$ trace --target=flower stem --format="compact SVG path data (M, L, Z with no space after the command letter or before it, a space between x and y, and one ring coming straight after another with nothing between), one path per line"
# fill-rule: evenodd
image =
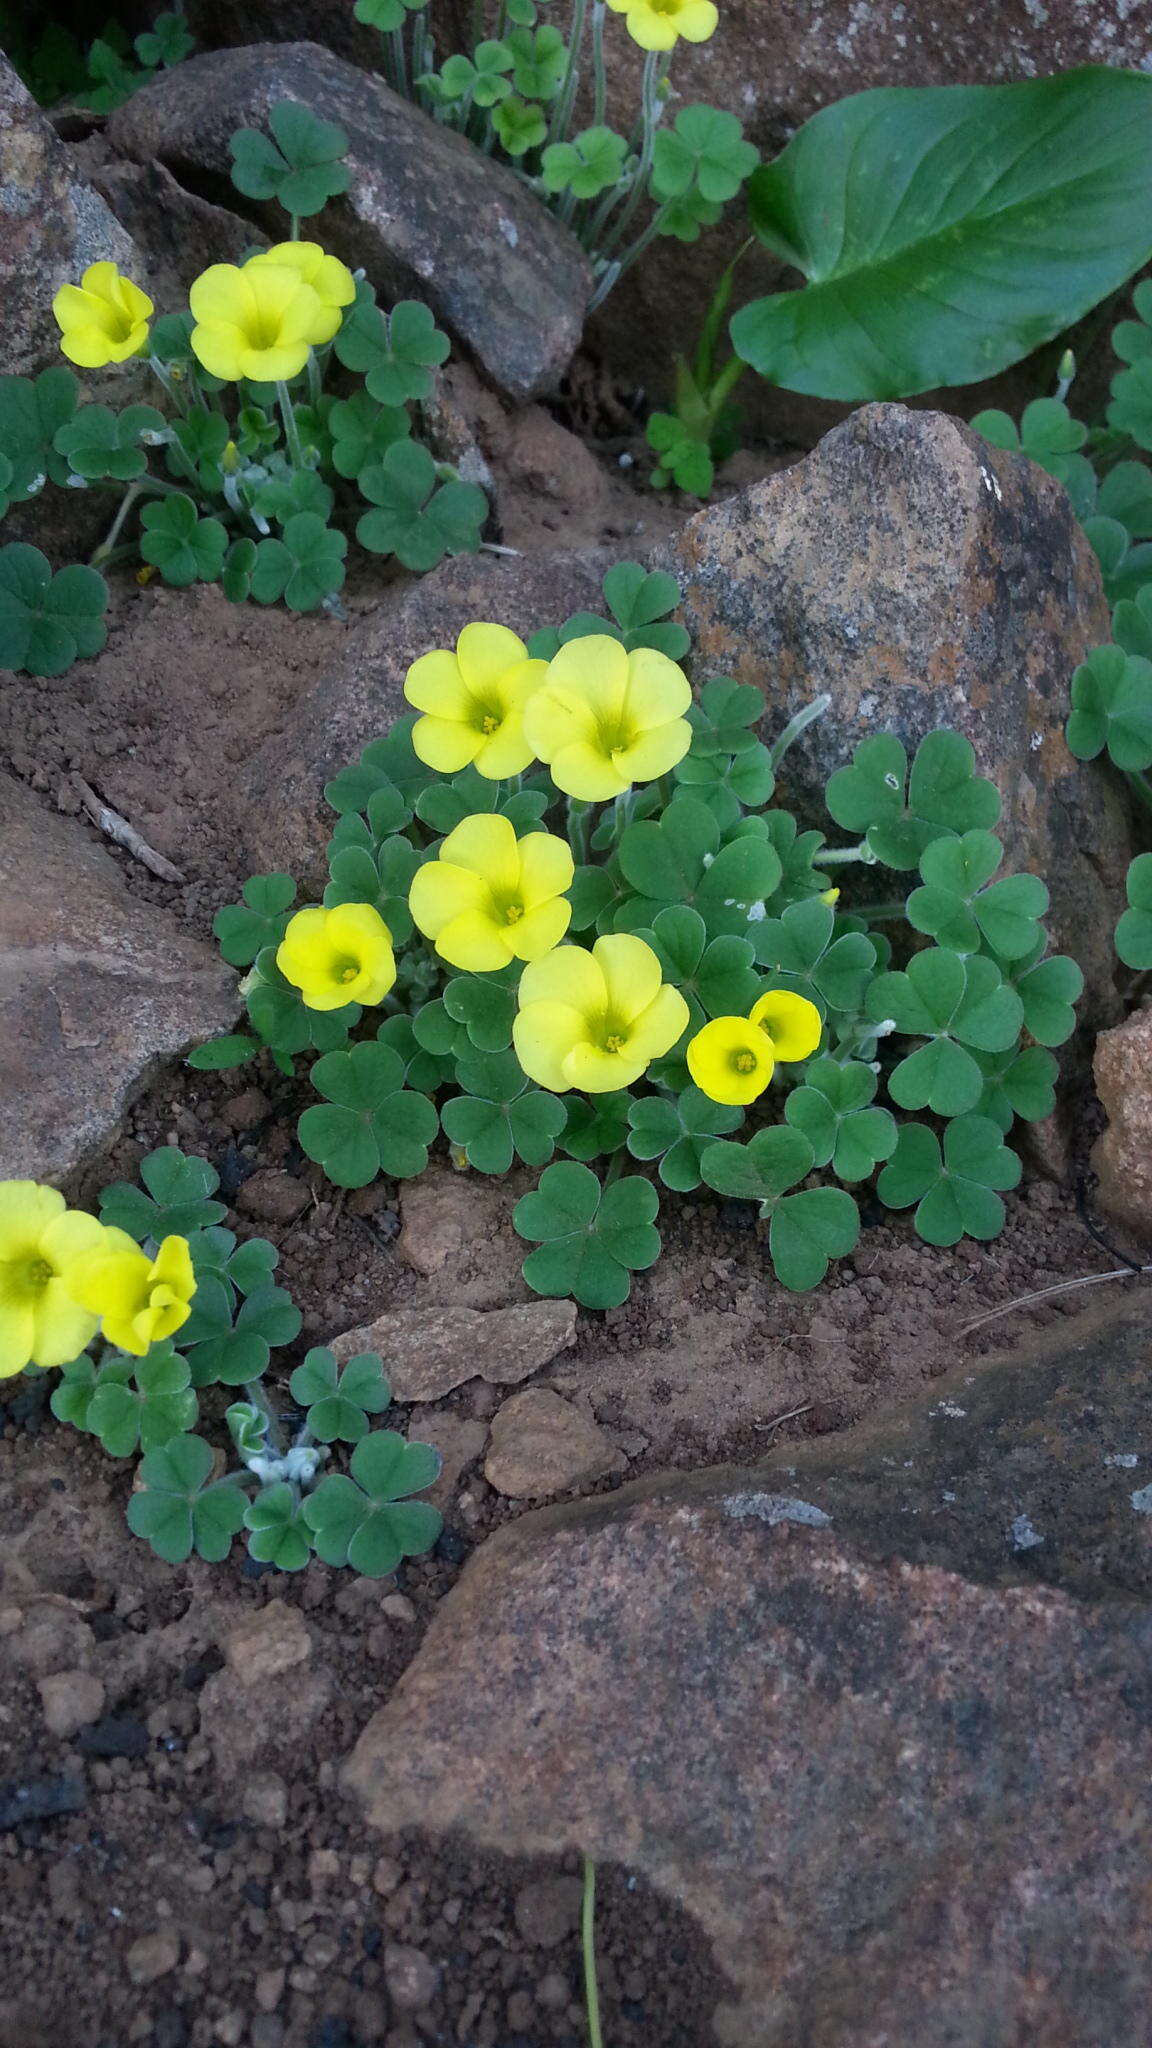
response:
M870 849L866 840L862 840L855 846L847 848L832 848L823 850L812 857L812 866L817 867L857 863L869 866L878 864L876 855Z
M594 75L594 104L593 125L602 126L605 120L607 104L607 77L604 53L604 35L606 12L606 0L594 0L592 18L592 32Z
M595 1900L596 1878L595 1863L585 1854L581 1925L584 1980L588 2025L589 2048L603 2048L603 2038L601 2029L595 1945Z
M401 28L390 32L388 37L391 59L390 67L394 89L403 97L408 97L408 71L403 32Z
M588 861L588 823L591 806L569 797L567 804L567 831L572 850L579 865Z
M294 408L286 383L279 381L276 385L277 398L291 460L297 469L304 468L302 445Z
M551 143L564 138L571 118L579 79L580 58L587 16L588 0L574 0L565 71L555 103L547 140Z
M146 474L132 481L127 489L107 534L90 557L90 566L98 566L107 561L115 547L129 513L136 502L145 495L181 495L180 486Z
M661 52L651 51L647 56L644 69L642 99L642 119L643 129L640 155L631 190L611 232L605 240L602 253L610 254L622 240L643 199L653 160L655 137L661 113L658 89L660 76Z
M832 702L831 693L822 693L795 715L788 723L769 750L771 765L774 771L788 750L809 726L828 710Z

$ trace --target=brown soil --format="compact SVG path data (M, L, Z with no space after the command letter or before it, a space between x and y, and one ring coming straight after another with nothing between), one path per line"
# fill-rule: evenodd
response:
M429 1616L478 1541L519 1508L486 1484L475 1440L500 1397L483 1383L397 1417L413 1434L470 1422L468 1458L445 1497L446 1530L435 1552L381 1588L312 1566L300 1579L271 1573L235 1553L225 1566L161 1567L122 1524L132 1472L50 1418L44 1382L5 1388L0 1446L0 1524L7 1563L0 1628L18 1653L30 1604L86 1621L107 1695L104 1719L69 1741L49 1735L34 1678L14 1658L0 1723L0 2048L240 2048L414 2048L428 2040L476 2048L541 2048L584 2040L573 1894L570 1866L522 1867L414 1839L386 1846L370 1840L336 1788L337 1765L414 1654ZM814 1296L790 1297L772 1280L759 1231L745 1205L666 1198L664 1258L620 1311L579 1318L577 1345L538 1376L592 1413L630 1462L625 1473L759 1456L785 1439L823 1433L918 1389L965 1355L1076 1308L1067 1296L965 1339L963 1327L985 1309L1102 1263L1067 1191L1035 1178L1009 1204L1009 1227L994 1245L931 1251L903 1223L867 1212L860 1247ZM297 696L338 657L346 625L227 605L213 591L178 593L122 589L108 652L61 681L8 683L2 760L49 801L74 811L76 770L187 873L184 886L163 885L117 853L132 886L202 932L245 875L243 818L231 791L236 764L290 721ZM86 1199L165 1141L213 1160L242 1234L268 1235L282 1251L280 1275L306 1314L301 1344L330 1337L386 1308L454 1302L489 1308L527 1297L509 1216L518 1184L457 1183L469 1217L468 1243L436 1276L421 1279L398 1254L404 1194L388 1183L348 1198L303 1160L293 1133L308 1092L264 1064L239 1077L171 1073L138 1106L119 1142L76 1192ZM625 1873L605 1874L599 1915L606 2038L614 2048L698 2048L723 1987L692 1924ZM259 1773L275 1772L289 1788L286 1825L254 1818L250 1783L201 1701L236 1622L274 1599L302 1609L312 1636L311 1667L332 1681L331 1701L303 1739L278 1734L275 1697L255 1699ZM171 1929L180 1943L163 1975L145 1982L132 1944ZM543 1896L555 1904L555 1943L543 1946L531 1906ZM305 1191L306 1207L288 1223L265 1220L277 1197ZM406 2006L406 1970L436 1981L416 2010ZM22 1786L49 1806L44 1818L18 1819ZM601 503L587 509L598 538L608 529ZM375 595L352 591L351 620Z

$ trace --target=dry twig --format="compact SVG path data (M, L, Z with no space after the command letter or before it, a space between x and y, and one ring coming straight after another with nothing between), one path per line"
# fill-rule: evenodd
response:
M124 817L100 799L87 782L77 774L73 774L73 782L84 809L99 829L115 843L122 847L158 878L169 883L182 883L186 877L172 862L152 848Z

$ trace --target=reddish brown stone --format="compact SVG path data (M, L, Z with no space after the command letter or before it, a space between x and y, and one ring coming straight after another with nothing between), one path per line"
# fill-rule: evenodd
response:
M1152 1011L1140 1008L1114 1029L1103 1032L1097 1040L1094 1062L1096 1085L1109 1125L1094 1147L1092 1165L1099 1178L1097 1200L1102 1208L1146 1239L1152 1237Z

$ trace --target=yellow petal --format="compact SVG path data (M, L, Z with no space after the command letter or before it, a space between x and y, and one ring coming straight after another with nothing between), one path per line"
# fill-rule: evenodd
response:
M134 1244L130 1252L124 1252L113 1244L78 1260L69 1270L68 1291L74 1301L94 1314L105 1319L106 1327L109 1318L130 1320L138 1311L143 1299L150 1268L146 1255Z
M774 1062L768 1040L745 1018L723 1017L710 1021L691 1040L687 1049L687 1064L695 1085L713 1101L733 1106L749 1104L761 1095L772 1077Z
M574 1046L565 1059L563 1065L566 1086L591 1094L609 1092L629 1087L641 1078L649 1061L629 1044L612 1054L595 1043L585 1040Z
M122 276L119 281L120 289L120 298L125 311L135 326L148 321L154 311L154 301L130 279Z
M9 1378L21 1372L31 1362L35 1335L35 1321L31 1304L25 1301L7 1304L0 1292L0 1379Z
M474 710L474 701L462 674L455 654L444 650L436 650L417 659L408 669L404 685L404 696L415 709L436 715L440 719L453 721L470 719Z
M520 856L514 827L506 817L492 813L479 813L464 819L445 839L439 853L439 861L469 870L482 877L496 894L512 895L518 891L520 882Z
M302 371L308 358L309 346L305 340L266 348L248 348L240 357L242 376L256 382L289 382Z
M457 773L475 759L483 743L483 736L470 726L438 716L426 716L417 720L411 735L413 749L420 760L438 772L451 775Z
M526 912L533 910L565 892L571 885L574 875L574 861L570 845L558 836L544 832L536 832L528 835L519 842L520 876L519 893Z
M661 985L662 973L658 957L647 943L632 934L616 933L599 938L593 949L594 958L602 972L606 986L608 1007L613 1017L631 1023L654 1002Z
M189 293L189 308L196 323L238 327L248 334L254 318L254 302L251 285L237 266L218 264L209 267L193 284Z
M565 643L549 665L545 687L556 700L567 707L587 706L598 721L618 720L624 708L628 688L630 660L622 644L608 635L592 635Z
M691 1014L687 1003L679 990L665 984L648 1008L633 1020L629 1030L628 1051L643 1059L646 1065L670 1052L689 1024Z
M7 1246L9 1239L22 1245L26 1242L34 1245L43 1231L65 1214L66 1206L63 1195L53 1188L27 1180L0 1181L0 1261L8 1255Z
M819 1010L809 1000L787 991L771 991L760 998L751 1011L750 1022L769 1036L777 1060L784 1062L795 1062L805 1059L819 1047L823 1026Z
M690 4L683 9L675 22L680 34L687 40L694 43L701 43L711 38L718 26L719 16L714 0L690 0Z
M548 761L553 782L562 792L583 802L606 802L621 794L630 787L629 777L621 773L614 759L586 740L581 740L563 746L551 755L545 754L536 742L542 758Z
M105 1230L97 1219L82 1211L68 1210L55 1217L41 1233L40 1242L42 1254L56 1269L57 1273L66 1275L69 1266L73 1260L99 1248L105 1239Z
M481 909L471 909L457 916L443 927L436 941L436 951L451 965L468 972L489 972L508 966L513 957L511 941L514 929L497 922L493 916Z
M683 671L667 657L652 649L638 649L630 655L626 707L627 716L640 731L647 731L683 717L692 702L691 690Z
M324 913L330 940L338 948L350 946L391 949L392 941L388 926L373 905L358 901L335 906Z
M565 1093L573 1084L567 1077L566 1060L576 1046L586 1042L586 1024L580 1011L561 1002L545 1000L531 1003L519 1011L513 1027L513 1043L521 1067L531 1080L553 1092ZM529 967L522 978L521 989L528 974L533 971Z
M57 1277L47 1285L34 1308L34 1330L32 1358L42 1368L57 1368L77 1358L91 1340L98 1326L98 1317L76 1304L63 1280Z
M410 887L408 903L413 920L424 935L436 942L446 926L466 914L491 907L491 893L483 879L472 871L441 861L427 863L417 870Z
M504 718L498 730L489 736L480 735L480 744L474 758L475 767L487 780L500 781L521 773L528 767L534 758L534 752L526 737L522 719L513 709Z
M495 624L473 623L464 627L457 640L456 654L463 677L475 695L486 696L507 672L524 663L528 659L526 645L509 629Z
M577 945L566 945L557 948L544 959L530 963L525 969L519 984L519 1000L521 1008L536 1004L563 1005L587 1017L603 1017L607 1008L607 992L603 971L598 960L592 953Z
M613 763L616 770L630 785L650 782L669 772L688 753L692 739L692 728L686 720L676 719L670 723L645 731L632 746L620 750L613 755Z
M85 292L110 304L117 303L119 276L115 263L106 260L90 264L82 275L82 287Z
M557 947L567 932L571 918L571 904L565 897L551 899L529 912L517 923L507 928L508 941L513 955L526 962L538 961Z
M151 1279L170 1287L180 1300L189 1301L196 1290L196 1279L189 1246L186 1238L172 1233L162 1241L151 1269Z
M219 324L193 327L189 344L198 362L212 375L227 381L237 381L242 377L247 348L243 331L237 327Z

